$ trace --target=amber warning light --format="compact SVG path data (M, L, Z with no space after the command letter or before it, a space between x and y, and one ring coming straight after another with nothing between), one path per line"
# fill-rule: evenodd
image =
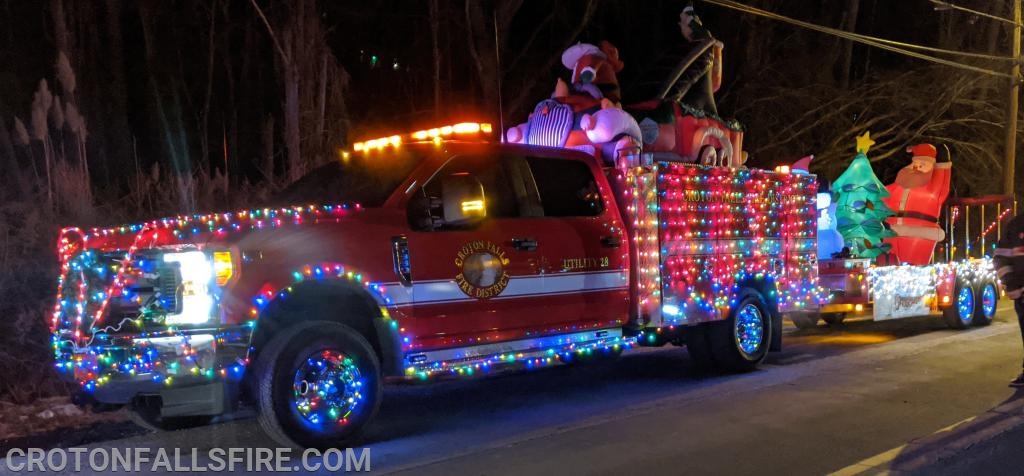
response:
M354 151L380 150L390 146L397 147L406 141L414 141L418 142L431 140L437 142L452 138L464 138L492 133L493 129L490 123L465 122L422 130L403 135L393 135L356 143L352 146Z

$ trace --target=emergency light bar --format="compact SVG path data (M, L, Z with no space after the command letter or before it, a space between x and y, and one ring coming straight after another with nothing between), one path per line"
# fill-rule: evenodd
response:
M441 127L422 130L403 135L395 135L353 143L353 151L367 151L375 149L379 150L389 146L398 147L404 141L422 141L431 140L438 142L452 136L462 136L480 134L489 134L493 131L491 123L464 122L451 125L446 125Z

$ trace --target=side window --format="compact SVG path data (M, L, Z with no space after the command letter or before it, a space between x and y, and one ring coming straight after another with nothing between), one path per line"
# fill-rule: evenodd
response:
M598 187L590 168L586 163L580 161L533 157L527 158L539 194L544 216L553 217L595 216L603 213L604 205Z
M523 183L522 171L526 167L514 167L511 161L500 160L496 157L466 156L458 156L446 163L423 187L411 201L409 207L409 215L410 225L417 229L458 229L471 227L476 223L466 220L452 220L452 206L458 207L465 211L470 203L482 202L482 213L478 213L481 219L521 217L520 199L516 184ZM464 193L467 188L472 189L475 194L483 193L479 200L465 201L464 196L454 197L453 193ZM461 203L452 203L453 199Z

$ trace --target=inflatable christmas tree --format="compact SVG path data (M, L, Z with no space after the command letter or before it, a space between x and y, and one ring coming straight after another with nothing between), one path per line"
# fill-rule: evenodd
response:
M852 257L873 259L889 251L891 245L883 243L882 239L894 235L884 224L886 218L894 214L881 200L890 194L874 173L866 154L873 143L867 131L865 134L857 138L857 154L848 168L834 183L832 188L836 211L837 228Z

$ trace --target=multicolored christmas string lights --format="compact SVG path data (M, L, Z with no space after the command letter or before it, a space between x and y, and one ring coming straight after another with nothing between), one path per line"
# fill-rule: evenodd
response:
M734 305L741 284L750 281L762 283L781 311L806 308L820 299L814 254L816 225L815 184L811 177L755 170L718 168L663 162L652 167L637 167L620 175L624 205L635 250L641 313L657 307L663 316L656 326L671 330L674 326L718 319ZM148 249L156 247L192 253L200 247L186 242L216 243L232 234L334 220L361 209L358 205L322 205L171 217L138 224L88 230L66 229L57 250L61 259L60 299L53 313L54 345L59 368L72 371L86 390L108 382L113 374L146 375L153 381L169 385L178 378L239 378L249 362L247 354L227 362L214 361L206 352L208 341L172 325L133 335L131 346L117 351L109 344L121 326L131 324L144 331L145 310L127 321L105 323L113 299L131 302L130 284L152 270L147 268ZM569 340L531 351L496 353L465 361L406 365L406 376L422 378L440 374L468 375L506 364L541 367L601 352L617 352L634 344L632 337ZM392 304L383 285L340 263L317 263L295 269L292 284L265 285L252 300L248 323L235 329L217 330L210 338L217 342L247 342L263 309L274 299L286 298L298 283L311 280L346 280L363 288L377 299L382 316L399 335L403 351L413 349L412 337L388 313ZM167 346L175 346L174 358L168 358Z
M767 297L776 301L781 312L808 307L822 300L816 277L816 184L811 176L742 169L738 170L663 162L659 167L658 215L660 219L661 267L665 316L668 323L691 323L718 319L730 310L743 283L755 281L778 292Z
M64 228L58 243L61 271L58 281L58 297L51 320L52 340L58 370L71 371L86 390L91 390L107 381L112 373L152 373L152 378L167 383L186 366L189 374L216 377L240 376L248 359L240 359L216 369L198 363L188 334L179 334L177 326L168 326L156 332L145 332L141 320L148 310L140 306L138 316L128 317L104 327L104 319L113 299L138 304L129 287L153 270L147 267L147 257L139 250L159 245L193 249L197 245L185 244L184 240L213 242L229 234L340 219L351 212L362 210L360 205L341 204L337 205L301 206L273 209L266 208L227 213L185 215L154 220L144 223L105 228L92 228L87 233L77 228ZM131 343L132 353L122 349L116 357L109 346L99 346L99 351L91 347L98 337L105 337L129 324L141 331ZM158 352L147 350L151 338L165 339L172 338L180 339L181 351L176 354L183 358L164 363ZM254 322L241 327L250 331L225 330L216 335L218 341L248 339Z
M957 282L976 289L983 283L997 283L997 275L990 259L979 259L935 264L924 266L893 266L871 267L866 270L867 278L870 288L876 299L882 295L905 297L934 296L933 308L946 307L954 304L954 294Z

